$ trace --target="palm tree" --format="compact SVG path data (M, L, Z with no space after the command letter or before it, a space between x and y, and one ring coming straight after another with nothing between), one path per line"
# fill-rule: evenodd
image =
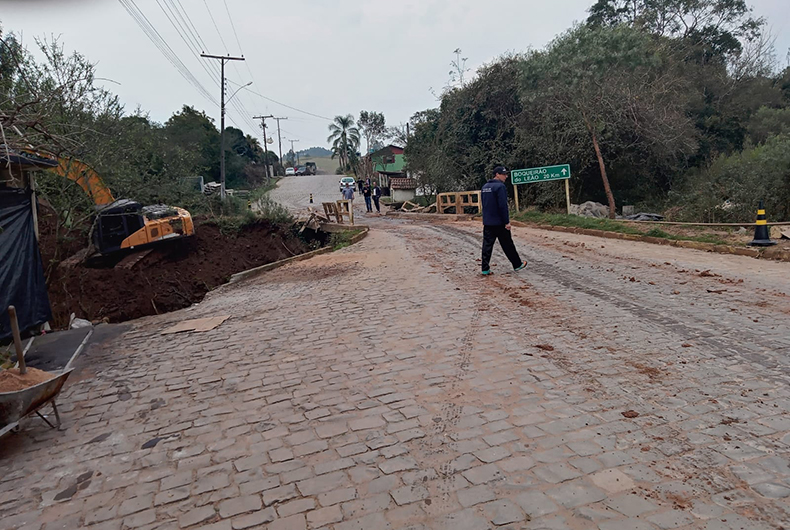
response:
M332 158L338 157L342 168L346 170L350 168L351 162L360 144L360 131L355 125L354 117L349 114L345 116L336 116L333 123L329 125L330 134L326 141L332 143L333 154Z

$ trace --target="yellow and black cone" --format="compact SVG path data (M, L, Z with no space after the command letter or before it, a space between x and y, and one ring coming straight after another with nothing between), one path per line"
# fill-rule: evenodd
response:
M312 204L313 204L314 200L313 202L313 194L311 193L309 197L309 203Z
M755 232L754 239L747 245L752 246L768 246L777 245L776 241L772 241L770 237L763 201L760 201L758 209L757 218L755 225Z

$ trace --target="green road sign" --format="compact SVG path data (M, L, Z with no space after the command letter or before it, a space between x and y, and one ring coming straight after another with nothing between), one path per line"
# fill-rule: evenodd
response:
M512 184L525 184L543 181L569 179L571 174L569 164L551 166L513 170L511 172L511 180Z

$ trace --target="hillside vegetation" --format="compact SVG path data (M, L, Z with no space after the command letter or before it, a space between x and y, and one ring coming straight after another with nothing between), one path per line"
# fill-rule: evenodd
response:
M676 219L718 221L753 219L758 200L764 199L772 219L790 220L790 68L778 69L764 19L755 19L744 0L700 0L696 2L676 2L672 0L599 0L589 11L588 20L569 29L542 49L504 55L479 69L472 81L465 81L462 64L440 97L440 107L418 112L411 118L412 134L406 146L407 166L429 191L473 190L483 184L496 164L519 168L568 163L572 166L572 201L596 200L609 205L611 216L622 203L663 210ZM565 191L557 182L519 186L523 203L549 209L563 207Z

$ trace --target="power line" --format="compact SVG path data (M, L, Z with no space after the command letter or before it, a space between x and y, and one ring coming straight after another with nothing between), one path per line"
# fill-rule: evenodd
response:
M167 7L167 11L159 0L155 0L176 31L193 54L198 59L201 66L217 86L221 86L217 78L220 74L219 68L213 63L209 63L208 67L205 61L200 61L201 45L205 46L205 43L197 30L189 19L188 14L182 15L183 6L178 2L181 7L180 11L174 0L163 0ZM240 101L234 100L230 104L242 118L246 127L250 127L253 131L257 128L247 117L249 114ZM227 116L237 127L241 128L234 118L230 115Z
M223 46L226 54L228 53L228 48L223 39L220 31L206 0L202 0L205 6L215 28L219 36Z
M181 60L133 0L120 0L123 6L151 41L179 72L184 78L204 95L209 101L216 102L208 91L202 85Z
M315 114L280 102L268 97L253 90L247 88L245 90L262 98L269 101L282 106L301 113L328 121L333 121L332 119L327 117Z
M228 7L227 0L223 0L226 12L230 21L231 27L235 37L239 50L243 56L243 51L240 42L233 20Z
M205 6L214 27L218 35L226 54L228 54L228 49L221 32L206 0L202 0ZM233 105L244 121L255 130L256 126L250 122L248 117L251 113L246 109L241 101L236 101ZM241 75L235 63L233 63L233 67L237 74L241 79ZM235 34L235 28L231 19L231 23ZM238 109L240 105L241 109Z
M171 10L170 15L165 9L160 0L156 0L156 2L168 20L186 45L187 47L198 60L202 68L217 85L216 76L218 72L210 70L206 65L204 61L200 61L199 52L199 46L196 46L196 43L191 41L184 35L183 28L172 10L170 5L164 0L168 10Z
M133 0L120 0L122 4L148 37L186 80L196 88L214 105L218 105L217 101L191 72L181 60ZM203 42L193 24L192 30L197 37L193 43L183 34L184 27L179 25L175 13L171 10L169 15L164 6L157 0L158 5L176 31L192 53L199 59L199 54L195 48L195 41ZM221 86L217 79L220 73L219 68L212 64L214 71L201 61L199 63L217 87ZM239 106L241 102L233 101L232 104L237 113L244 118L249 114L244 108ZM248 119L243 119L246 128L254 131L257 127ZM231 122L241 130L240 125L233 116L227 115ZM175 12L180 13L176 7ZM170 10L170 4L166 7Z
M240 52L243 57L244 53L238 34L236 30L234 21L229 9L228 5L227 0L223 0L224 4L231 26L233 32ZM251 78L253 82L257 84L255 77L247 61L244 62L244 63ZM234 69L236 66L234 63Z
M203 50L208 49L200 34L197 30L191 19L187 10L182 5L180 0L170 0L171 2L175 1L181 9L185 16L194 33L201 45Z
M165 0L165 7L159 0L155 0L170 23L190 50L194 52L195 48L200 48L195 44L194 39L191 40L187 37L191 37L182 24L181 20L177 17L170 4ZM167 10L164 9L167 5ZM187 35L185 38L185 32Z
M176 69L184 78L188 82L194 87L207 99L214 104L217 103L211 94L192 73L180 59L142 11L137 5L134 0L119 0L120 3L148 38L162 54Z

